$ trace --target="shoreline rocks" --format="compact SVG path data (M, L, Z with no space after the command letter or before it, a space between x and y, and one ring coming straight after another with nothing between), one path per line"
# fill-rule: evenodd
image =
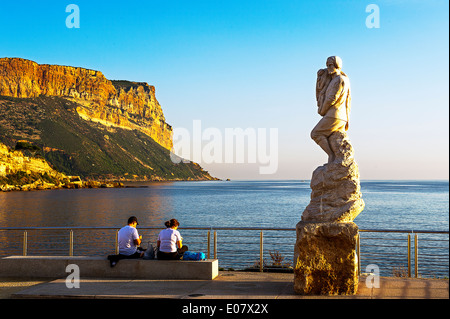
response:
M32 183L23 185L18 185L0 184L0 192L21 191L53 190L60 189L77 189L90 188L88 189L97 188L125 188L144 187L142 186L134 186L124 185L124 181L96 181L92 180L76 182L70 182L63 184L61 183L57 185L52 183L48 183L41 180L38 180ZM183 180L179 179L169 180L147 180L143 182L162 182L183 181L204 181L200 180L187 179ZM131 180L126 182L142 182L142 181ZM215 179L211 181L220 181L220 179Z
M44 190L67 189L71 189L94 188L123 188L124 184L120 182L108 182L108 183L93 181L82 181L81 183L77 183L69 182L65 184L61 184L57 185L52 183L48 183L42 180L38 180L32 183L21 185L14 185L4 184L0 185L0 191L6 192L13 191L33 191Z

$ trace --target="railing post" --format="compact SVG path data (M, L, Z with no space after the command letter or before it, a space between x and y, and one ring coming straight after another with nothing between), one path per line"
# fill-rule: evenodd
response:
M69 256L73 256L73 230L70 230L69 237Z
M261 229L260 234L260 272L263 272L263 232Z
M118 238L118 234L119 230L116 231L115 240L115 253L116 255L119 254L119 249Z
M24 231L23 240L23 256L27 256L27 231Z
M407 244L408 242L408 250L407 254L408 260L408 277L411 277L411 234L408 233Z
M214 231L214 243L213 241L214 247L214 259L217 259L217 233L218 232Z
M210 259L210 232L208 229L207 234L207 258Z
M415 246L414 244L415 252L415 278L418 278L418 235L416 232L415 237Z
M358 231L357 238L357 257L358 271L358 275L361 275L361 266L360 249L360 234Z

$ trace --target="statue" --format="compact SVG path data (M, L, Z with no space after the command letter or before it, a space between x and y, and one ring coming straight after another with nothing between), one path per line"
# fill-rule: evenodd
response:
M317 74L316 95L318 109L318 113L323 117L314 128L311 133L311 138L328 154L328 163L335 161L335 155L327 138L336 131L348 131L349 116L351 105L350 82L348 77L342 70L342 59L337 56L330 56L326 62L327 69L320 69Z
M311 137L328 155L328 163L316 168L313 172L310 184L311 188L311 198L310 202L303 212L300 221L296 226L297 238L294 249L294 289L296 293L305 295L324 294L356 294L359 280L358 265L358 260L355 249L358 237L358 227L353 221L363 210L365 206L360 187L359 169L354 156L354 151L347 133L350 109L350 82L346 74L342 70L342 60L336 56L327 58L327 68L319 70L317 74L316 94L318 113L323 117L311 132Z

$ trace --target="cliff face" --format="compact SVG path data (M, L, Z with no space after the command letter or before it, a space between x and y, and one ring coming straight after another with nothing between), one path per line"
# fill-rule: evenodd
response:
M0 142L0 191L40 189L46 189L59 187L70 179L67 176L53 169L45 159L28 156L26 156L20 151L11 150L5 145ZM8 185L8 180L13 183L18 185Z
M40 181L51 183L55 180L47 170L28 169L35 164L39 167L39 158L31 159L34 155L44 159L57 171L69 176L79 176L84 179L103 181L108 180L125 181L194 180L211 180L216 179L194 162L173 163L169 152L172 146L172 128L166 122L160 105L155 96L155 88L147 84L127 81L109 81L101 72L80 68L51 65L41 65L28 60L12 58L2 58L0 62L0 141L12 150L23 144L31 148L31 156L25 156L21 163L12 164L9 157L2 163L0 159L0 185L24 185ZM21 166L24 162L28 168Z
M20 171L31 172L36 172L41 174L48 173L55 176L59 174L59 173L52 169L49 165L45 160L41 158L27 157L23 155L21 151L10 151L4 144L0 143L0 177L4 177L8 175L16 173Z
M162 109L155 96L155 88L145 83L141 83L125 81L110 81L99 71L92 70L76 67L53 65L41 65L29 60L17 58L1 58L0 63L0 95L21 98L33 98L42 95L64 97L79 104L76 110L80 117L86 120L90 120L108 126L118 127L130 130L138 130L149 136L163 147L170 150L172 146L172 127L166 123Z

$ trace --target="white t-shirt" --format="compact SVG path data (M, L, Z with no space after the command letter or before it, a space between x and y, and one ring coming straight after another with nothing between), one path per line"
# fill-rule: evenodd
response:
M120 229L118 233L118 238L119 254L127 255L128 256L134 254L137 250L137 246L135 246L134 241L134 240L139 238L138 232L136 228L128 225Z
M176 242L182 240L181 234L176 230L170 228L166 228L166 229L161 231L158 237L158 241L160 241L160 251L165 252L176 252L177 250Z

